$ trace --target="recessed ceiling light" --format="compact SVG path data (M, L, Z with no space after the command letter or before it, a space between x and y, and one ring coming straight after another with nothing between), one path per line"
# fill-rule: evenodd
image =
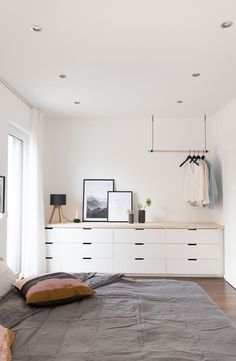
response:
M42 31L42 28L38 25L33 25L29 28L33 31L38 32Z
M200 73L192 73L192 77L200 77Z
M179 104L182 104L183 102L183 100L177 100L178 105Z
M224 29L231 27L233 24L233 22L231 21L226 21L222 23L221 22L221 27Z
M80 104L80 102L78 101L74 101L74 104Z
M63 79L67 77L65 74L60 74L59 77Z

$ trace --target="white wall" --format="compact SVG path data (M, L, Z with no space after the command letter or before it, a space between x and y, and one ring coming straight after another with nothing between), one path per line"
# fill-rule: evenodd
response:
M9 122L15 123L15 124L24 129L29 130L30 124L30 115L29 108L23 103L14 95L6 88L0 84L0 175L7 176L7 152L8 136L8 132ZM6 254L7 227L7 213L0 217L0 257L3 257L5 260Z
M75 209L79 207L81 216L82 206L83 178L115 178L116 190L132 190L134 194L134 200L143 202L147 197L151 197L153 204L151 208L147 210L147 220L206 221L213 220L214 210L194 208L183 202L183 185L184 167L179 169L179 165L185 158L184 154L167 154L147 153L151 146L151 123L150 119L45 119L45 167L44 171L45 179L45 195L46 215L48 220L51 209L49 205L49 193L66 193L68 197L68 203L64 210L65 215L69 218L73 219L75 215ZM160 148L173 149L198 149L204 147L204 124L203 119L164 119L155 121L155 146Z
M220 111L212 120L212 129L215 142L215 162L219 179L222 179L222 190L221 201L215 212L217 220L225 225L225 276L226 280L236 287L236 157L236 99L235 99Z

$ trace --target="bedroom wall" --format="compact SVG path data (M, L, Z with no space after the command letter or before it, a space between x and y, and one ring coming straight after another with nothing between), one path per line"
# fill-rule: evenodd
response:
M151 119L45 119L45 155L44 164L46 217L48 221L51 210L49 203L49 193L66 193L68 198L67 206L63 208L67 218L73 219L75 215L75 208L79 209L81 218L82 208L83 178L115 178L116 190L132 190L134 194L134 203L143 202L147 197L151 197L153 204L147 211L147 221L171 220L176 221L210 221L214 219L214 210L194 208L183 202L183 187L184 167L179 169L179 165L185 158L184 154L152 154L147 152L151 145ZM204 123L202 119L164 119L155 121L155 143L159 148L172 149L198 149L204 147ZM208 132L208 143L211 148L210 129L209 123Z
M214 144L215 152L215 161L218 177L221 181L221 200L215 211L216 220L225 225L225 279L236 288L236 264L235 260L236 250L236 163L235 159L236 151L236 99L235 99L220 111L212 120L212 135L215 141Z
M1 101L0 112L0 175L3 175L7 177L8 136L9 122L13 123L22 129L28 130L30 126L30 115L29 108L23 103L14 95L6 88L0 84L0 97ZM5 260L6 254L7 227L7 213L0 215L0 257L3 257Z

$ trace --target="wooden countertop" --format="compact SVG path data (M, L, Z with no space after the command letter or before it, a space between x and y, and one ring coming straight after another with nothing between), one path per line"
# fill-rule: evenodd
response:
M47 224L45 228L89 228L112 229L135 229L139 228L152 229L152 228L157 229L196 229L194 228L201 229L222 229L225 227L220 224L212 222L157 222L135 223L132 224L123 222L119 223L120 222L85 222L75 223L65 223Z

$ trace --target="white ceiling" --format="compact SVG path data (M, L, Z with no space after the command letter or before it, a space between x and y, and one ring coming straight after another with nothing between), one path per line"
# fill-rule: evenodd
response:
M161 117L198 117L205 113L212 115L236 96L236 0L20 0L0 0L0 75L34 105L44 110L47 115L57 117L149 117L152 113ZM234 21L233 27L223 30L219 25L226 20ZM37 33L30 30L31 24L40 24L44 31ZM192 78L192 72L201 72L201 78ZM61 80L58 76L62 73L67 74L67 78ZM183 105L175 102L180 99L184 99ZM81 101L81 105L74 105L75 100Z

